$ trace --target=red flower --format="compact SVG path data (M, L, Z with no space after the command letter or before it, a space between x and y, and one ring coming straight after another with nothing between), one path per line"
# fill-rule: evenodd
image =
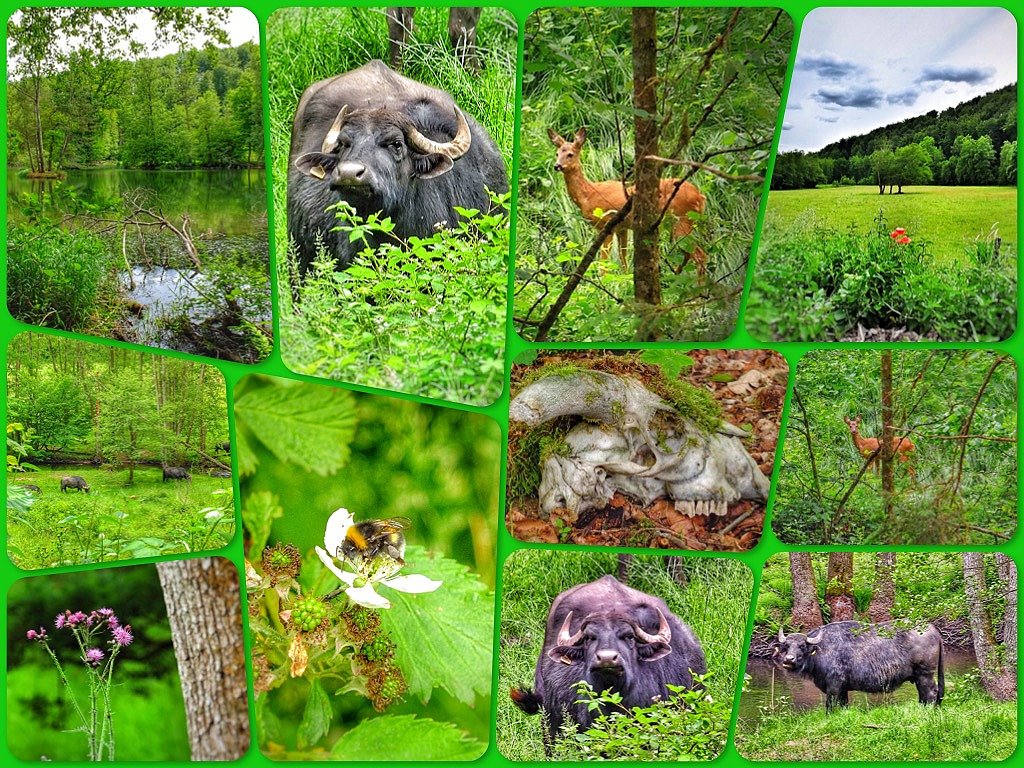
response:
M903 235L897 239L897 243L903 245L909 244L912 239L905 235Z
M899 238L905 235L906 231L904 228L897 228L892 232L890 234L890 238L895 239Z

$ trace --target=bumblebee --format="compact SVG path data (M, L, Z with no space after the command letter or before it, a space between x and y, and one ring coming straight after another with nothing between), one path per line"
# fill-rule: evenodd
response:
M368 520L352 524L348 529L336 556L343 558L358 568L362 562L369 563L382 556L386 556L399 565L405 565L404 557L406 542L402 530L411 526L411 522L408 518L397 517L395 518Z

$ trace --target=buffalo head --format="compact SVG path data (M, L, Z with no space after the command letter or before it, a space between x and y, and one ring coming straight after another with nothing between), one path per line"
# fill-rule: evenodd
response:
M792 633L787 637L780 626L777 642L774 646L773 657L777 659L783 668L796 671L803 671L809 659L814 653L816 647L823 641L823 634L813 637L799 633Z

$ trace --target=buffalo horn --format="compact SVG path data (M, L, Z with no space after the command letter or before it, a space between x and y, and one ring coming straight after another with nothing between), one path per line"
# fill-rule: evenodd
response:
M458 123L457 133L450 142L442 143L433 141L424 136L414 127L410 126L407 135L408 143L415 149L424 154L431 154L435 153L447 156L453 160L460 158L469 150L472 139L468 123L460 109L456 105L455 112Z
M576 634L570 634L569 631L573 612L571 610L566 617L560 630L557 639L557 646L574 646L581 639L583 632L581 628Z
M330 154L334 151L342 127L348 114L349 108L347 104L342 107L326 135L322 147L321 151L326 154Z
M785 635L784 635L782 626L780 625L778 633L778 640L780 643L785 641Z
M660 621L657 634L653 635L647 633L637 624L635 628L635 633L640 639L646 643L670 643L672 634L671 629L664 614L657 608Z
M817 646L822 640L824 635L819 634L816 638L812 638L809 636L806 637L806 642L810 645Z

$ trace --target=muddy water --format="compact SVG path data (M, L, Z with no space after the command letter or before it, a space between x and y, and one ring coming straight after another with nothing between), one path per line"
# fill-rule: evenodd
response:
M780 706L780 697L788 697L789 701L785 708L800 711L824 706L824 694L819 691L810 680L777 667L770 660L759 658L750 658L747 663L746 672L750 680L740 702L739 715L741 719L755 720L760 718L759 707L770 707L774 699L775 707ZM945 646L943 656L947 691L956 682L955 678L978 668L974 654L966 650ZM887 694L850 693L850 702L852 706L874 705L917 700L917 691L913 683L905 683L895 691Z

